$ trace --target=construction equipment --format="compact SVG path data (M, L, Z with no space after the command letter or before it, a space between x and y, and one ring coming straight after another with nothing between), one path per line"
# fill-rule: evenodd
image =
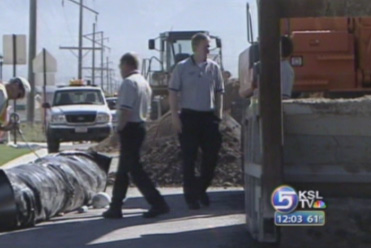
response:
M168 82L170 78L172 70L174 69L177 63L187 58L193 54L191 42L192 36L198 33L203 33L208 34L211 39L209 58L215 60L224 72L222 56L222 43L220 38L215 36L209 35L209 32L205 31L171 31L162 33L155 39L150 39L148 44L149 50L155 50L159 52L159 56L155 56L143 60L142 65L142 73L149 82L153 91L153 97L151 119L158 119L169 110L169 107L167 98L168 92ZM156 48L156 40L158 40L159 48ZM153 64L157 61L157 65Z
M332 17L300 18L285 18L281 20L281 34L290 36L294 44L294 51L291 57L291 64L295 71L295 81L293 89L293 95L297 96L304 92L324 92L326 96L335 97L351 97L360 96L371 93L371 18L365 17ZM247 70L240 69L239 76L243 90L251 84L251 73ZM250 46L240 54L240 68L247 66L248 62L249 52L257 43L250 38L251 49ZM252 30L251 24L249 24L249 30Z
M291 63L295 70L296 76L294 87L294 92L310 92L321 91L330 93L330 95L349 96L363 95L371 92L371 63L370 59L371 53L371 18L364 17L360 18L344 17L331 17L326 18L297 18L283 19L281 25L281 33L292 36L294 47L294 52L291 58Z
M282 33L281 20L289 18L313 17L317 18L346 16L345 20L371 15L371 8L368 1L362 0L356 2L348 0L341 1L333 0L258 0L259 24L259 46L261 66L261 73L258 96L252 97L244 123L244 141L243 153L245 180L247 229L255 239L261 242L280 242L280 236L288 229L278 228L275 224L275 213L272 203L272 193L281 185L288 184L298 190L318 190L324 198L369 197L371 182L369 173L371 166L367 149L371 134L367 128L368 119L364 116L370 116L370 99L330 100L309 99L281 101L280 86L277 82L280 77L280 60L279 43ZM325 64L329 66L328 72L333 71L332 66L341 66L339 74L352 78L358 68L364 82L360 85L354 81L350 83L336 83L335 74L328 73L326 87L320 90L349 89L355 90L367 86L367 67L351 56L352 46L356 42L348 32L333 33L325 31L316 36L309 32L299 33L298 39L308 48L302 58L302 65L305 66L308 59L318 60L314 63L322 63L323 68L316 68L326 71ZM300 64L300 60L295 52L293 62ZM353 63L359 65L353 72L349 69ZM296 70L300 78L307 72ZM331 42L332 46L321 47L322 41L327 44ZM313 50L317 53L314 57L310 57ZM333 208L329 207L327 211L331 212ZM314 37L321 37L317 41Z

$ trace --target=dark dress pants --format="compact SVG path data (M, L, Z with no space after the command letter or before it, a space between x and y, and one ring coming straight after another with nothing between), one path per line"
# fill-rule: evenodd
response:
M221 146L222 140L221 134L219 130L219 126L220 120L211 112L202 112L182 109L180 116L182 127L182 132L179 136L182 154L183 164L183 184L184 196L187 203L193 203L199 199L200 194L205 193L207 189L211 184L217 163L219 150ZM200 171L200 177L195 177L195 164L199 147L201 148L202 154L202 161Z
M112 206L122 206L122 201L126 196L129 184L129 175L130 175L134 183L150 205L156 207L161 207L166 203L147 174L143 169L142 165L140 162L140 151L146 134L145 123L131 123L133 122L127 124L123 130L119 133L120 139L120 154L119 165L113 190L112 202Z

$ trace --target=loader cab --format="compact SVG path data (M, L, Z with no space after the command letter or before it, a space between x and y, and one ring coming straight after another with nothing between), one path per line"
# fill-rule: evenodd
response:
M215 36L211 36L208 31L173 31L161 33L157 38L148 40L148 48L159 52L158 56L154 56L148 59L144 59L142 71L154 90L158 89L158 90L162 89L162 93L165 93L170 75L177 63L191 56L193 53L191 42L193 36L198 33L205 33L209 35L211 40L209 58L212 59L222 66L222 57L221 50L222 44L221 39Z
M142 64L142 73L151 86L153 94L152 93L151 114L151 119L154 120L159 118L169 110L169 106L167 97L168 95L168 84L171 74L177 63L188 58L193 54L192 45L192 37L198 33L206 33L210 38L210 51L209 58L217 62L223 71L222 50L222 44L221 39L215 36L211 36L208 31L173 31L161 33L157 38L148 40L148 48L159 53L147 59L143 59Z
M170 73L176 64L192 55L193 51L192 50L191 40L194 35L198 33L205 33L209 35L211 39L211 50L210 59L218 59L220 56L220 50L222 46L221 39L214 36L210 36L207 31L176 31L172 32L167 32L161 33L157 39L149 39L149 50L156 50L160 52L159 62L165 71ZM156 47L156 41L159 43Z

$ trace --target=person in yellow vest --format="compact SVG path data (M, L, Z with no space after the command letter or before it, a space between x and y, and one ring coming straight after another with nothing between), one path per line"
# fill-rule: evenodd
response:
M15 127L16 123L8 122L6 120L7 115L6 111L8 107L8 101L11 100L15 100L24 98L30 91L31 89L29 82L25 79L21 77L15 77L10 80L7 84L4 84L0 82L0 138L1 136L1 132L8 131L12 130Z

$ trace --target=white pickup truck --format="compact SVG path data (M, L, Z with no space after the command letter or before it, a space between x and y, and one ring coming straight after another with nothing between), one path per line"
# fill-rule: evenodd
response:
M111 134L112 130L111 114L101 89L97 87L89 86L69 86L56 89L54 94L52 104L47 103L43 106L48 109L46 129L48 149L49 153L58 152L59 148L61 142L78 141L100 141L106 138Z

